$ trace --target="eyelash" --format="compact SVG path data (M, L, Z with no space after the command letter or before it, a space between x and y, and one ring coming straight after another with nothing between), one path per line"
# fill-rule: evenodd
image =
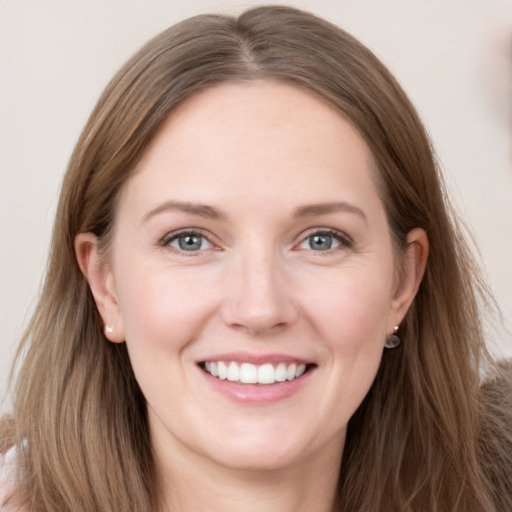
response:
M354 243L352 239L345 233L334 229L317 229L305 236L298 245L300 246L308 240L315 236L328 236L334 238L339 244L339 246L332 248L327 249L323 251L314 251L311 249L313 252L326 253L331 253L343 249L349 249L353 247Z
M188 256L192 256L196 253L204 251L204 250L191 251L181 250L177 248L171 247L171 243L179 238L188 236L193 237L200 237L206 240L210 244L214 247L217 247L210 240L208 233L200 229L196 228L189 228L181 230L172 232L167 234L161 239L159 244L160 246L170 248L180 253Z
M169 233L162 238L159 243L160 246L170 248L182 254L189 256L193 256L207 249L192 250L192 251L181 250L170 245L174 241L186 236L195 237L200 237L204 239L215 248L217 247L210 239L208 233L201 229L195 228L188 228L182 230ZM303 236L300 242L293 247L298 248L309 239L315 236L328 236L334 238L340 245L333 248L329 248L325 250L315 251L309 248L312 252L323 253L332 253L338 250L352 248L354 244L353 240L346 234L340 231L333 229L324 229L318 228L313 231Z

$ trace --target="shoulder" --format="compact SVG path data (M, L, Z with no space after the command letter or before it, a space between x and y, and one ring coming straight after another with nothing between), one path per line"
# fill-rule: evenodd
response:
M499 376L486 381L481 385L480 404L482 413L479 438L480 462L483 474L489 484L491 494L494 496L496 503L501 505L501 510L512 510L512 377L512 360L501 364Z
M13 486L14 478L15 466L15 462L16 454L15 447L11 447L8 451L4 453L0 453L0 504L2 504L5 497Z
M508 361L500 363L497 374L493 378L489 378L483 382L480 388L480 405L482 413L482 435L493 433L507 445L512 448L512 361Z
M24 512L24 509L6 503L8 497L12 492L14 488L15 476L16 466L15 468L16 460L16 450L14 446L4 453L0 453L0 512Z

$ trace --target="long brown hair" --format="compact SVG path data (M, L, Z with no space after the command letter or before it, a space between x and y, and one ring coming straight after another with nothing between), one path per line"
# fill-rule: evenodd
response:
M478 368L491 361L485 349L479 299L487 293L455 217L449 207L429 141L417 114L399 85L375 56L346 32L312 15L288 7L254 8L236 18L217 15L199 16L177 24L150 41L117 73L99 100L84 129L71 158L61 192L47 274L40 302L20 346L14 398L14 438L18 447L20 474L18 492L34 511L60 512L135 511L156 510L158 501L154 463L149 438L145 402L132 371L125 346L107 342L90 292L75 260L74 241L79 232L94 232L106 248L112 231L118 194L169 112L194 92L223 82L270 79L284 81L310 92L333 106L350 119L368 143L377 164L375 179L386 211L398 259L411 229L421 227L429 234L430 253L425 275L415 300L400 329L401 347L385 353L376 379L367 397L350 422L339 481L339 511L501 511L512 508L509 497L498 495L506 471L504 455L493 467L492 458L511 438L496 418L510 416L510 403L484 409Z

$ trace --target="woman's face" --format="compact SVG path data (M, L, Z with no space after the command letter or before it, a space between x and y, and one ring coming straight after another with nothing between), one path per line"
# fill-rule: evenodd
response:
M158 452L198 457L233 468L265 469L290 466L320 455L340 459L347 423L367 393L379 367L385 339L404 313L404 298L395 277L392 248L385 212L372 178L372 157L361 137L341 115L311 95L289 85L266 81L244 84L225 84L194 95L171 114L121 193L113 241L105 273L106 305L100 308L106 323L114 325L111 341L126 341L135 374L147 401L152 440Z

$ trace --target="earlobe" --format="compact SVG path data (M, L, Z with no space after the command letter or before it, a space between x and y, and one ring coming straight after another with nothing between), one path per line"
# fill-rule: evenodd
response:
M103 256L99 254L97 237L91 233L80 233L75 240L75 252L78 264L88 284L101 317L104 323L104 334L109 341L119 343L124 341L124 328L113 277L112 273L107 262Z
M427 233L422 228L415 228L408 233L407 240L407 248L404 256L403 267L397 289L393 298L392 317L390 320L390 326L400 324L411 304L419 288L425 271L429 249L429 242Z

